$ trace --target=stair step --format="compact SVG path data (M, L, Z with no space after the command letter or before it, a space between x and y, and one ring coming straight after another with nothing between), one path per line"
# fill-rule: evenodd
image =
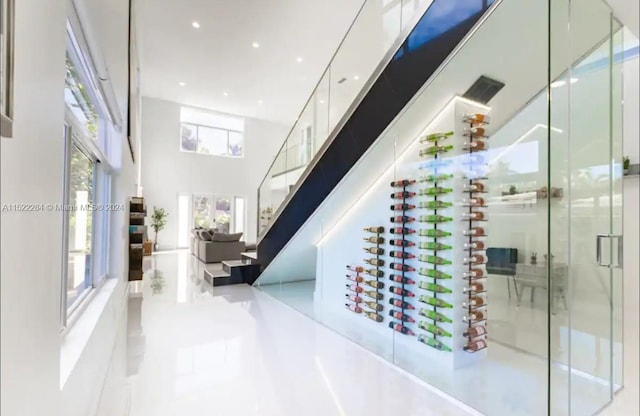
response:
M241 276L234 276L221 270L216 270L212 271L208 270L204 270L204 280L213 286L222 286L235 284L244 283Z

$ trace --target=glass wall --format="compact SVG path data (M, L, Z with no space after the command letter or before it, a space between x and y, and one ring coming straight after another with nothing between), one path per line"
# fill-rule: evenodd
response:
M277 257L269 267L279 269L280 281L260 288L480 412L489 415L592 415L608 403L622 383L622 278L618 236L622 234L621 211L621 87L622 31L602 0L545 2L525 0L518 2L496 2L488 16L437 75L428 82L338 186L285 250L295 251L295 264L285 264ZM465 92L482 75L504 85L490 97L473 96ZM313 269L315 279L303 279L301 269Z

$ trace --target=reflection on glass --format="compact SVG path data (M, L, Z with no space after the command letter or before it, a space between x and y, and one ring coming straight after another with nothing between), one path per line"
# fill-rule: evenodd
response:
M91 138L98 139L99 120L97 111L90 98L87 88L82 82L78 70L67 52L66 61L65 94L65 101L68 107L73 113L78 121L82 123Z
M226 197L216 197L215 204L214 219L215 227L217 232L228 233L230 232L231 206L230 199Z

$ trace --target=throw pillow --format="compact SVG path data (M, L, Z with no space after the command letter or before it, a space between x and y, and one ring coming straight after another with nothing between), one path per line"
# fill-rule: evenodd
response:
M232 234L219 233L215 233L212 238L212 241L219 242L235 242L239 241L243 234L242 232L238 233Z

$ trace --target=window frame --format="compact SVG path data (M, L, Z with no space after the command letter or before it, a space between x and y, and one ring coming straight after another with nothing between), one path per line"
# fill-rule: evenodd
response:
M231 129L217 126L191 122L183 121L181 116L180 123L180 129L178 145L181 152L211 156L224 157L235 159L243 159L245 156L245 137L244 130ZM242 136L242 150L240 155L209 153L199 151L201 144L200 129L203 128L225 132L226 136L226 145L227 153L230 149L230 136L233 132ZM195 128L196 150L183 149L182 135L182 131L185 126Z

